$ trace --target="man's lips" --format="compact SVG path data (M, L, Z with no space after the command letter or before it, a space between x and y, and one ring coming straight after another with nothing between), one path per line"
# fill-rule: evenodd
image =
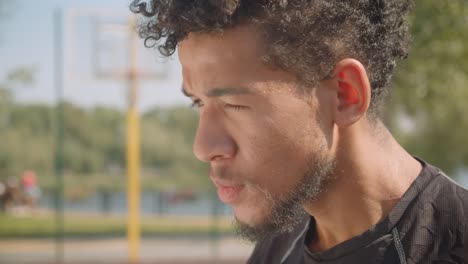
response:
M218 180L211 177L217 189L217 193L220 199L223 203L229 204L233 203L237 200L239 199L240 193L243 189L244 185L240 184L236 184Z
M243 185L235 186L227 186L217 185L218 192L217 192L220 199L223 203L227 203L228 204L233 203L237 200L238 200L240 192L241 192L244 187Z

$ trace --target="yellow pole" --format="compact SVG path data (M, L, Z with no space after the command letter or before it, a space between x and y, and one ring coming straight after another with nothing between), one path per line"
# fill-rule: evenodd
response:
M129 109L127 116L127 146L128 180L128 221L127 234L129 246L129 257L130 263L137 263L139 259L140 226L139 212L140 206L140 196L139 163L139 123L137 109Z
M129 64L130 62L129 77L129 92L128 90L129 101L127 117L127 161L128 187L127 205L128 207L128 212L127 235L129 251L129 259L130 263L138 263L139 259L140 229L140 144L139 118L136 105L137 93L137 68L136 42L133 30L135 25L135 19L133 16L130 21Z

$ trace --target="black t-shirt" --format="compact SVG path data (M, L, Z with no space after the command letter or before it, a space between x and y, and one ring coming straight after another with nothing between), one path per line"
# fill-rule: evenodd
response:
M311 264L322 263L331 264L344 263L348 264L361 263L381 263L385 264L412 263L468 263L468 191L455 183L437 168L422 161L423 169L420 174L386 218L362 234L339 244L325 252L317 253L311 253L306 245L314 233L314 218L309 216L291 233L277 235L263 241L258 242L248 262L250 264L274 264L278 263L291 264Z

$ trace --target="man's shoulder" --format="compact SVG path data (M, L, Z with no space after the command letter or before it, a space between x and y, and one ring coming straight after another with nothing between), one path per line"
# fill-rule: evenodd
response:
M303 221L299 224L290 232L273 235L256 243L254 250L251 255L247 263L250 264L259 264L266 263L270 264L281 263L281 260L286 256L291 254L299 249L301 249L304 242L305 232L308 228L310 219L310 216L304 216Z
M406 217L400 224L403 232L402 239L408 253L408 257L414 260L423 260L427 261L438 258L444 258L456 260L461 260L468 257L468 190L464 188L456 183L439 169L428 164L428 175L431 179L417 197L414 204L410 210L405 213Z
M428 164L427 172L431 178L426 187L421 192L416 200L415 208L417 212L415 214L427 220L425 221L431 221L433 225L438 225L439 227L448 227L447 225L458 228L463 227L467 230L468 210L468 190L461 186L455 182L438 168ZM443 231L443 228L439 228L437 229Z
M468 190L461 186L455 182L443 172L439 169L431 165L427 165L432 178L432 179L428 184L424 191L421 192L419 200L420 206L426 204L426 208L430 204L442 212L449 212L453 215L454 212L458 212L468 214ZM454 209L459 209L455 211Z

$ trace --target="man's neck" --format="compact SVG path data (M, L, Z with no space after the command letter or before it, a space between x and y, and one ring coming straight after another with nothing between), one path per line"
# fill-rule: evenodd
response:
M309 247L312 252L321 252L363 233L371 227L384 219L400 199L421 171L421 164L405 151L385 129L376 141L369 141L367 137L363 143L364 137L353 137L342 147L343 151L337 154L337 164L335 172L335 179L328 187L319 200L305 206L305 210L315 218L315 233Z

